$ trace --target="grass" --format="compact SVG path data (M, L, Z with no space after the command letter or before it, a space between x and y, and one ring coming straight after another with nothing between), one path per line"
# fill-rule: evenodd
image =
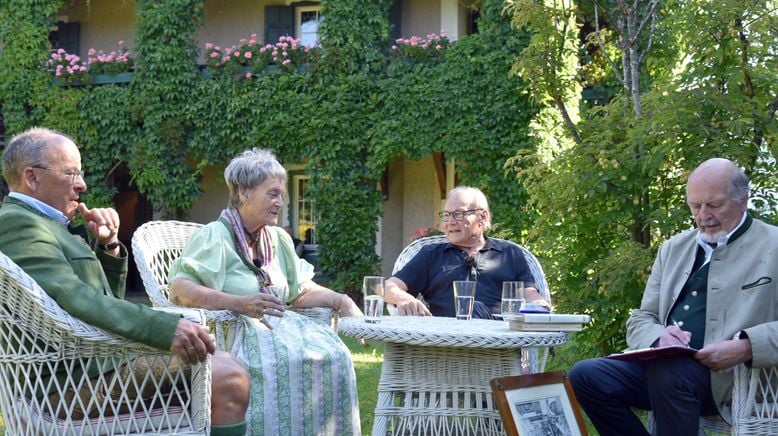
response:
M341 335L341 338L351 351L357 382L361 426L362 434L371 434L377 397L377 386L379 381L383 356L384 346L382 342L371 341L367 342L367 346L360 345L355 339Z

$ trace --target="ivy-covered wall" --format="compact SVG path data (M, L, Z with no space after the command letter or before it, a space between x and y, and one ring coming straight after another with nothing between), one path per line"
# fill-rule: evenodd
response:
M324 0L321 60L306 73L281 71L244 80L225 75L209 79L198 72L193 37L203 21L204 0L136 0L136 73L130 85L63 87L54 85L44 67L49 51L47 36L55 14L62 6L62 0L4 0L0 5L0 38L5 46L0 56L0 102L9 136L35 124L70 133L82 149L91 203L111 204L115 190L105 183L108 173L126 163L137 186L165 217L183 217L200 194L200 173L207 165L222 165L236 153L256 145L273 149L282 160L305 163L312 177L312 194L320 213L317 235L320 243L319 263L336 288L351 289L365 275L376 272L375 237L382 204L377 182L389 161L400 156L417 159L438 151L457 162L460 183L482 187L489 197L498 233L520 239L531 222L522 208L526 194L511 172L506 174L505 161L530 146L528 125L536 110L522 92L523 84L508 74L513 60L527 42L526 35L511 30L507 18L501 16L502 0L483 0L478 34L462 38L436 59L416 62L387 58L391 44L387 39L389 0Z

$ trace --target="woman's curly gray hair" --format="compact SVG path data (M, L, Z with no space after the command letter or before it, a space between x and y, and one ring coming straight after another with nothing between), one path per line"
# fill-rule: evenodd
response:
M244 192L253 188L259 185L270 178L278 179L285 183L287 180L287 175L286 171L270 150L258 148L253 148L243 152L232 159L224 171L224 179L229 191L229 207L237 208L242 203L241 196Z

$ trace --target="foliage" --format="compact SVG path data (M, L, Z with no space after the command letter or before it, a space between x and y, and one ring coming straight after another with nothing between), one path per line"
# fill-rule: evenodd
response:
M106 53L102 50L96 50L91 47L88 51L88 69L91 74L107 74L112 75L131 71L134 66L134 59L124 45L124 40L118 41L119 50Z
M86 65L78 55L66 53L63 49L59 49L51 54L48 64L49 68L53 71L56 78L63 84L80 83L85 83L89 80L89 76Z
M289 36L281 36L276 44L257 45L256 34L252 34L249 40L241 39L240 44L224 49L210 43L206 43L206 62L207 70L216 77L222 74L250 79L255 75L260 73L270 64L276 65L284 71L295 71L302 65L316 65L319 55L319 48L302 46L300 40Z
M19 132L38 123L40 113L31 102L37 97L46 94L49 87L49 74L42 69L49 55L48 32L53 23L56 11L61 8L64 0L43 0L32 2L24 0L5 0L0 3L0 41L3 41L3 49L0 55L0 100L5 124L12 127L7 133Z
M166 2L138 1L135 51L136 72L130 86L112 85L61 88L48 83L31 100L39 123L71 134L82 149L91 203L110 204L116 191L106 182L117 168L127 167L136 185L164 217L182 216L200 194L199 175L206 166L223 166L233 156L251 146L271 148L283 162L305 165L311 177L310 192L320 213L317 234L320 243L319 266L332 281L329 285L357 295L361 277L378 272L375 238L382 202L377 185L389 161L403 155L417 159L438 151L461 164L460 181L482 188L489 195L497 233L521 238L530 221L522 207L527 196L503 165L516 149L531 147L528 124L536 109L521 92L523 81L507 76L512 60L527 42L527 34L512 32L507 18L500 15L500 0L486 2L480 25L483 34L464 38L442 51L438 60L409 63L386 62L390 44L386 36L388 2L360 2L332 0L323 5L331 12L323 23L322 56L315 67L302 74L256 74L249 80L235 80L228 74L208 78L197 71L194 34L202 18L202 1L176 0ZM10 132L27 127L8 122Z
M194 36L198 26L204 18L204 0L176 0L161 2L150 0L137 0L136 4L137 26L138 70L133 84L136 88L137 98L133 105L134 117L142 126L133 147L129 163L139 189L158 205L165 217L181 217L201 193L199 187L200 176L187 161L192 121L186 115L186 109L190 102L189 95L200 77L196 63L197 50L194 44Z
M630 308L638 307L653 255L664 240L693 224L684 201L684 182L690 170L707 158L721 156L735 160L751 174L757 214L775 222L776 144L775 109L778 105L775 55L765 48L776 46L775 21L764 2L748 3L725 1L714 4L663 2L655 23L634 41L644 54L639 69L639 95L626 85L602 106L583 106L580 120L571 117L562 130L557 128L564 115L536 120L538 152L517 154L511 163L523 166L515 174L526 186L531 209L538 212L529 240L542 256L554 255L543 265L555 288L565 291L555 297L560 310L591 313L597 322L575 337L576 346L587 356L601 355L624 347L624 326ZM570 103L554 97L575 94L582 85L620 83L624 47L617 46L620 30L611 25L623 11L609 9L601 12L601 43L584 45L596 36L580 39L548 20L523 23L533 32L533 42L555 39L559 65L568 64L564 57L586 52L585 61L599 65L586 65L574 80L560 80L556 69L543 72L551 57L543 50L527 49L517 60L515 72L528 79L533 94L551 96L542 102L561 113ZM564 16L578 20L574 27L594 28L592 10L571 12ZM548 8L561 2L533 3L532 7ZM514 23L525 22L517 9ZM635 7L648 7L649 2L635 2ZM545 12L548 17L560 13L559 9ZM576 50L559 49L574 43ZM556 138L542 135L548 132L557 132Z
M396 59L425 60L430 59L438 59L442 57L442 52L452 44L446 36L444 31L439 35L433 33L426 36L426 38L415 36L408 38L398 38L392 46L392 51L391 58Z

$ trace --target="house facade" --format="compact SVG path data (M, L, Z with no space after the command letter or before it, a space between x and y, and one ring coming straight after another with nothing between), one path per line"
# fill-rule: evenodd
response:
M400 156L388 164L380 187L383 197L383 215L379 218L376 251L382 260L381 269L384 276L390 275L394 260L418 228L434 226L448 190L455 186L455 165L438 152L417 161ZM304 44L315 44L318 39L317 31L320 20L325 19L320 2L283 0L206 0L204 24L197 32L196 43L200 48L199 63L204 63L205 43L226 47L233 46L255 34L259 44L275 43L280 36L289 35L301 39ZM117 49L120 40L132 53L135 34L135 3L129 0L74 0L67 3L57 16L57 22L50 37L54 46L85 59L90 49L107 52ZM473 31L474 13L456 0L395 0L391 7L389 19L392 38L406 38L444 31L452 41ZM305 257L316 262L316 205L305 195L310 177L302 164L285 163L289 174L287 203L281 225L290 229L294 235L306 243ZM188 220L204 223L213 220L227 203L227 191L222 178L223 167L209 167L203 172L202 193L189 212ZM117 199L117 206L122 216L125 237L129 238L136 227L155 217L150 207L127 180Z

